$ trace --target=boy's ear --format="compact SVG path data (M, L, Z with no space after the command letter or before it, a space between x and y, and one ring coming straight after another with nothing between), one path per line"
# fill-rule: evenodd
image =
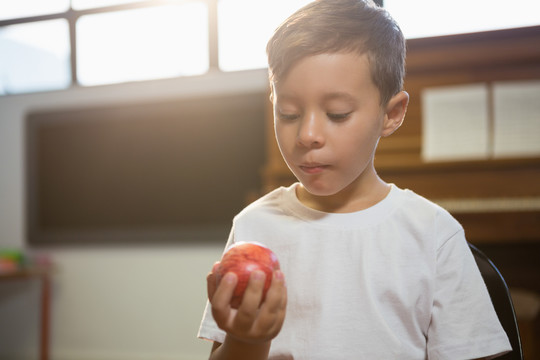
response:
M383 137L389 136L399 128L403 122L407 108L409 100L409 95L406 91L401 91L390 99L386 107L382 134L380 135Z

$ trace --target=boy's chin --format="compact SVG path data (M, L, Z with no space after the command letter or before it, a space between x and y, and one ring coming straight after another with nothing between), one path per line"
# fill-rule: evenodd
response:
M300 180L301 186L301 191L305 191L305 195L311 196L314 197L326 197L335 195L339 193L339 189L336 189L332 187L324 186L320 184L315 184L305 183L301 181Z

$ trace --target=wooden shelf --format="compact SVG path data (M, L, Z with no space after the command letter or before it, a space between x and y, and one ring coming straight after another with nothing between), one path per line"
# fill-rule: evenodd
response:
M31 280L35 279L39 280L41 284L40 307L40 341L39 360L45 360L49 359L50 326L50 312L51 290L51 281L50 277L52 269L49 267L29 267L27 268L23 268L12 271L4 271L0 272L0 282L20 280Z

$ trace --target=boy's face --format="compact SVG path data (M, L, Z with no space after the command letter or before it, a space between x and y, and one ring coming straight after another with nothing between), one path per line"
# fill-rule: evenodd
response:
M389 135L400 123L390 130L387 108L380 105L379 91L372 81L367 56L350 53L342 54L325 54L310 56L301 60L291 68L285 78L274 84L273 95L276 138L281 152L288 166L309 194L317 196L335 195L346 189L358 193L361 187L367 190L370 179L376 178L373 162L374 151L381 136Z

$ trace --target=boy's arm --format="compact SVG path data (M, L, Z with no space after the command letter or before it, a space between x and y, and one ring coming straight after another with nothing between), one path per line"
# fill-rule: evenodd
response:
M231 308L230 301L238 279L234 273L227 273L217 287L214 271L207 276L208 295L212 309L212 315L218 326L227 333L224 343L214 343L210 360L224 360L229 359L240 360L244 359L255 360L261 359L266 360L269 352L271 341L280 331L284 321L287 299L287 295L284 277L280 270L274 272L272 281L264 302L260 304L266 275L261 271L256 271L252 273L241 304L238 309Z

